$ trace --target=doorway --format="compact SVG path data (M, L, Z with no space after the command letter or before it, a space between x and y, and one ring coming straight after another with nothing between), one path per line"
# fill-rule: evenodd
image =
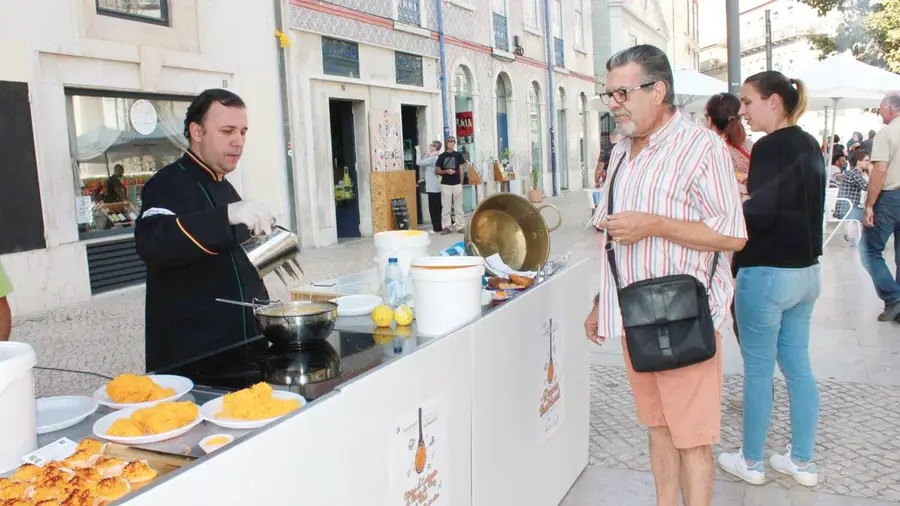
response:
M337 235L338 239L360 237L359 187L356 163L356 150L353 105L352 101L331 99L329 103L335 207L335 216Z
M417 176L415 181L418 181L418 168L417 161L419 154L416 150L416 146L420 146L420 150L427 147L420 144L420 132L425 130L424 125L420 125L426 118L425 107L421 106L407 105L401 105L401 119L402 137L404 156L404 169L416 171ZM416 191L416 205L417 223L423 223L422 202L423 196L420 192Z
M556 151L557 161L557 170L559 177L559 185L561 190L569 190L568 159L567 132L566 95L563 88L559 88L557 96L557 147Z

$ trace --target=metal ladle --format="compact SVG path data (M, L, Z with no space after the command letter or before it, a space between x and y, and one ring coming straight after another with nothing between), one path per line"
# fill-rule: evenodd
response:
M218 302L240 306L253 308L255 309L264 308L269 304L253 303L245 302L226 299L216 298L215 300Z

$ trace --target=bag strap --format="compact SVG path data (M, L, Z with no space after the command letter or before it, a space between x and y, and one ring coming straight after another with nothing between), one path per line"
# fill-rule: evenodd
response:
M608 229L605 230L606 240L605 249L607 258L617 291L620 291L622 287L616 261L615 253L613 249L613 242L610 237ZM606 192L607 196L607 220L613 213L614 208L613 204L614 188L615 181L620 172L628 154L625 152L617 165L615 170L609 179L609 185ZM712 269L710 273L709 281L706 286L707 292L711 290L712 284L718 264L720 253L716 252L714 258Z

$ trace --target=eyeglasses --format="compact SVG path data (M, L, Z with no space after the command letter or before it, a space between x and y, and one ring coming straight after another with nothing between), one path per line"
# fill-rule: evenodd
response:
M609 92L599 94L602 103L605 105L610 105L610 99L615 100L616 103L621 104L625 103L627 100L630 92L653 86L657 82L650 82L630 88L619 89Z

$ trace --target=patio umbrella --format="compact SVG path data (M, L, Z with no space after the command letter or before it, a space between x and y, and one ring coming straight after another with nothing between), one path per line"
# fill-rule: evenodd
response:
M860 62L849 53L845 53L832 56L799 69L793 77L802 80L806 87L808 98L807 110L826 110L826 132L832 135L836 126L836 116L835 112L837 108L853 109L878 107L885 94L894 91L900 91L900 75ZM829 107L832 111L832 129L828 130L827 117ZM833 142L827 155L826 162L830 164L833 151Z

